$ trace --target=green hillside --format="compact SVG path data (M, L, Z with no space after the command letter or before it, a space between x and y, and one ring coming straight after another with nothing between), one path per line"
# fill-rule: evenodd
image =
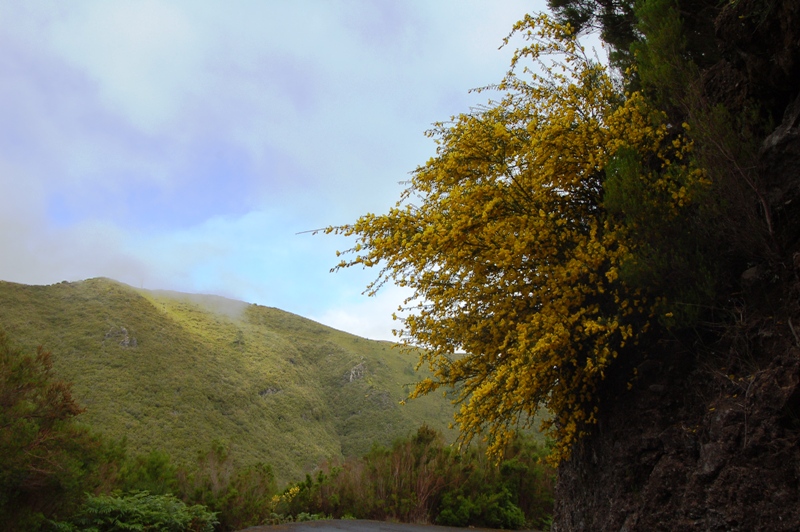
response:
M386 444L413 431L424 422L443 431L452 417L453 406L439 396L398 404L417 377L413 370L417 358L388 343L363 339L280 310L217 297L141 290L107 279L90 280L46 286L30 286L0 281L0 325L17 344L30 349L40 344L52 352L57 375L73 383L75 395L87 411L81 418L96 430L117 440L126 436L130 451L166 450L179 461L193 459L198 450L207 450L213 440L232 444L235 457L242 465L259 461L271 463L280 482L299 478L323 459L363 454L376 442Z

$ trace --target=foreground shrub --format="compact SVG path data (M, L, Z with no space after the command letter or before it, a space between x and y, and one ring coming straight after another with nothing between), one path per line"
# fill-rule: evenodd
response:
M200 505L189 506L172 495L154 495L144 491L123 496L118 495L90 496L78 515L69 522L56 524L57 530L66 532L78 530L96 532L107 532L129 530L155 530L169 532L212 532L217 522L216 515Z
M278 508L284 515L296 515L302 512L327 515L337 518L352 517L362 519L391 520L461 526L477 526L499 528L541 527L547 522L552 511L554 472L542 462L548 451L531 438L520 436L505 448L506 459L499 464L487 459L484 449L475 447L459 452L449 447L438 432L424 425L413 437L395 442L391 448L375 447L363 458L327 463L313 479L309 474L305 481L288 489Z
M237 530L271 521L275 506L274 497L279 492L272 468L262 463L245 466L235 463L229 446L215 440L207 451L198 454L196 463L176 465L168 453L160 451L126 458L121 468L116 485L120 493L146 492L155 495L173 494L188 505L200 505L214 513L218 522L217 529L222 531Z
M505 529L518 529L523 527L526 521L525 516L521 509L512 502L511 494L507 488L503 487L499 493L490 494L480 493L474 498L469 496L459 495L453 497L452 492L444 495L436 523L440 525L465 527L474 525Z
M234 463L229 447L219 442L214 442L208 451L199 455L197 463L190 472L185 469L178 472L178 480L179 492L183 500L204 505L217 513L220 530L236 530L270 521L275 505L273 498L279 492L271 466L259 463L245 467Z

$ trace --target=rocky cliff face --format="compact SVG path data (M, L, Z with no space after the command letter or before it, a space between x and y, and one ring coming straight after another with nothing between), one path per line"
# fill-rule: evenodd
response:
M800 531L800 349L776 335L789 327L785 318L773 318L756 325L754 321L744 332L775 356L760 358L766 365L762 368L758 361L725 367L722 352L710 363L693 359L692 352L664 352L653 361L642 363L642 375L631 392L620 394L589 439L585 440L570 461L560 467L557 491L557 516L555 530L672 531L718 530L723 531Z
M644 348L634 363L639 376L630 391L625 380L608 382L599 423L559 471L554 531L695 531L800 531L800 1L741 0L720 8L712 20L721 58L702 72L706 98L736 112L755 101L776 127L762 135L756 171L761 213L767 208L772 217L775 247L761 263L749 263L739 285L732 288L722 320Z

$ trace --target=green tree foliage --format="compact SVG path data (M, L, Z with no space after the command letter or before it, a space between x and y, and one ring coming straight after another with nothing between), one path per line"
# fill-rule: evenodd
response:
M630 47L640 35L637 31L637 19L634 8L635 0L548 0L548 5L555 15L558 22L563 25L568 25L577 33L595 31L599 31L603 41L611 46L610 60L613 64L624 69L631 63Z
M273 497L279 492L272 468L268 464L258 463L245 466L238 465L234 462L230 447L214 441L209 450L198 455L197 464L191 469L178 472L178 480L179 492L184 500L203 505L216 512L221 530L238 530L246 527L263 523L269 519L274 510Z
M145 491L124 495L116 494L112 495L90 496L78 514L69 522L56 523L57 532L71 532L76 531L103 532L158 530L166 532L212 532L217 524L216 515L200 505L189 506L172 495L154 495Z
M116 485L123 491L146 491L155 495L161 495L169 493L175 493L178 483L178 469L167 452L156 450L146 454L129 457L122 463Z
M529 437L516 437L505 451L505 459L498 464L488 459L484 449L470 448L458 453L445 444L440 434L424 425L412 437L395 442L390 448L377 446L362 458L325 464L313 479L309 474L305 481L287 489L276 510L287 515L316 515L410 522L428 522L453 526L471 526L514 529L528 526L537 528L546 523L552 510L554 479L554 471L542 463L547 450Z
M94 491L79 507L73 506L70 512L60 514L62 530L71 530L75 527L104 530L116 519L132 530L151 529L201 530L213 520L215 530L224 531L238 530L269 521L275 508L273 499L279 492L271 466L260 464L242 466L235 463L229 447L215 442L207 452L199 453L195 463L176 464L169 452L155 451L142 455L128 456L122 443L112 447L113 461L100 462L113 469L99 486L85 480L81 489Z
M706 67L720 58L716 47L713 22L719 13L722 3L714 0L548 0L548 4L559 23L570 26L576 32L598 32L601 38L609 48L609 57L611 65L623 71L642 60L636 53L635 47L651 40L654 35L648 31L660 23L651 14L665 15L665 9L671 10L680 23L680 53L667 58L669 62L688 59ZM634 76L626 81L635 85L637 80ZM677 51L664 48L664 52Z
M69 384L59 380L53 375L51 354L41 348L34 354L26 354L14 346L4 332L0 331L0 458L0 520L7 529L35 529L45 518L69 511L81 500L84 489L93 485L101 452L100 442L75 423L75 419L83 410L73 398Z
M740 8L739 3L720 3L701 0L641 0L636 6L637 26L641 38L630 46L636 61L631 76L651 105L663 111L670 123L685 123L685 137L691 142L692 152L686 156L705 173L704 191L693 191L694 205L672 224L662 222L657 210L640 214L632 204L648 190L635 191L627 197L634 199L623 209L614 209L631 223L637 217L642 251L639 258L639 271L649 270L645 285L669 298L678 320L675 325L693 325L701 321L719 322L732 294L740 291L740 273L753 264L779 264L784 248L794 240L794 232L783 238L775 213L792 202L778 191L769 192L769 179L759 162L762 141L774 128L771 112L762 99L748 98L744 74L733 71L730 57L722 59L713 30L721 20L734 18L737 29L740 17L730 13ZM626 173L623 168L615 178L631 190L632 179L618 178Z
M64 530L132 530L147 529L170 530L211 530L216 523L223 530L234 530L261 523L271 512L270 500L278 491L271 468L260 464L243 467L234 465L228 448L215 443L210 451L199 456L195 464L176 465L166 451L153 451L144 455L128 456L124 442L107 442L76 423L76 419L83 411L72 395L71 386L53 376L52 354L40 348L35 355L24 353L13 345L4 332L0 332L0 503L0 522L5 530L33 531L48 527L54 522ZM218 519L207 507L219 513Z

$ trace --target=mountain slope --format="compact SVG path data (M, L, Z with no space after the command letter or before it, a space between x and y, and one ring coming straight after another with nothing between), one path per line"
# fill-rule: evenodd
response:
M218 297L140 290L104 278L84 281L46 286L28 286L0 281L0 326L18 343L30 349L40 344L52 352L57 375L73 383L75 395L87 411L81 418L96 430L113 438L126 437L131 451L166 450L179 460L190 460L214 440L232 444L234 456L242 464L264 461L272 465L280 481L294 480L326 458L364 453L375 442L386 444L426 423L443 430L452 417L453 406L439 396L398 404L417 377L413 370L417 356L394 348L391 343L363 339L279 310Z

